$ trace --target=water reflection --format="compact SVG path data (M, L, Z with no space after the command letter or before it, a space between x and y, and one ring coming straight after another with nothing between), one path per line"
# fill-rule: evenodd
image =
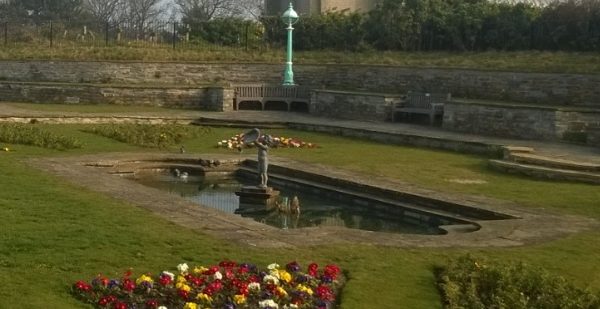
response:
M284 229L325 226L338 226L373 231L419 234L438 234L440 230L436 227L416 224L407 219L381 209L376 210L360 205L356 205L309 194L305 192L292 192L283 188L275 188L281 191L281 196L272 212L263 207L239 205L239 198L233 193L240 189L244 183L243 179L220 179L216 180L191 178L183 180L172 175L153 175L137 180L143 184L161 189L186 198L196 203L214 208L229 213L236 213L244 217L252 218L259 222Z

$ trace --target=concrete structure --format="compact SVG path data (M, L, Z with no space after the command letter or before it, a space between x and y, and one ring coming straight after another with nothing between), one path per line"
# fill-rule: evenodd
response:
M281 15L287 8L291 1L295 9L299 14L317 14L329 11L336 11L347 10L352 11L367 12L375 7L380 0L265 0L265 10L267 15Z

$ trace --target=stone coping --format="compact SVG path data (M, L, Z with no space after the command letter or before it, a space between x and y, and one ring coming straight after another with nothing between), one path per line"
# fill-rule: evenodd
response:
M526 74L549 75L574 76L581 75L597 75L597 72L555 72L533 71L517 71L509 69L483 69L448 66L427 66L390 64L380 63L339 63L329 62L325 63L319 62L303 62L305 63L294 62L294 66L303 67L301 66L352 67L384 67L400 69L431 70L456 71L486 72L495 73ZM170 60L161 61L157 60L99 60L55 59L0 59L0 62L33 63L35 62L56 63L111 63L122 64L126 63L145 64L185 64L208 65L270 65L279 68L283 65L283 62L275 61L277 62L242 61L238 62L230 61L225 62L209 61Z
M196 84L192 85L172 84L159 83L155 84L151 83L130 83L126 84L122 83L121 84L105 83L80 83L60 82L42 81L38 82L22 81L0 80L0 85L9 85L13 84L33 86L53 86L76 87L103 88L113 88L136 89L188 89L211 88L229 88L233 87L229 85L211 84Z
M317 227L282 230L259 223L251 219L221 212L212 208L199 206L183 198L135 182L112 174L112 167L126 165L135 162L170 160L174 157L186 160L196 160L200 158L208 160L220 160L224 162L239 162L249 157L240 155L190 154L181 155L167 154L112 153L69 157L33 158L26 161L31 165L59 176L75 185L119 199L124 200L138 207L151 211L160 217L177 224L214 237L249 246L274 248L342 244L359 244L404 247L498 247L517 246L538 243L552 240L574 233L600 227L597 221L577 216L552 214L540 209L532 209L520 207L512 203L473 196L452 195L421 188L392 179L369 175L369 177L351 172L320 165L302 163L290 160L273 157L271 162L301 170L358 180L374 185L393 187L406 191L430 194L481 206L519 217L521 219L479 221L475 222L482 228L473 232L461 232L462 226L453 226L447 229L453 231L443 235L420 235L385 233L350 229L338 227Z
M551 105L519 103L511 102L496 101L492 101L473 99L454 98L450 101L445 104L457 104L474 105L494 107L508 108L513 109L531 109L553 111L575 112L592 113L600 113L600 109L596 108L580 106Z
M350 90L328 89L311 89L311 91L318 92L332 93L343 94L357 95L366 96L390 97L398 98L404 96L404 94L396 93L386 93L372 92L366 91Z

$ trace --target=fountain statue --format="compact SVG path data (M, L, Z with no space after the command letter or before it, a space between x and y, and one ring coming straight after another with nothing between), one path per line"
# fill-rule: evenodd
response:
M243 135L242 142L246 145L254 144L258 149L257 160L257 170L260 180L258 186L245 186L239 191L234 193L240 197L240 205L264 206L268 209L273 208L275 200L279 196L279 192L268 186L268 154L269 144L273 141L269 135L261 136L260 129L254 128Z

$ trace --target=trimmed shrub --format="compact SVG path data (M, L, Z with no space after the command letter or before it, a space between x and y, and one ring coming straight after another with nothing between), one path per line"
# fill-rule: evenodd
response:
M196 137L209 132L210 128L192 126L174 125L160 125L138 124L110 124L106 125L100 125L82 131L91 133L114 139L129 144L145 147L150 147L163 149L179 143L185 139Z
M565 309L600 308L600 300L598 296L587 290L578 288L560 276L554 275L540 268L527 265L523 263L491 263L467 255L452 261L445 267L435 270L439 288L443 296L445 308L479 308L483 309L496 308L509 308L513 309L528 308L548 308Z
M68 149L81 148L82 146L81 142L73 138L54 134L35 126L35 124L7 123L2 123L0 126L0 142L12 144L20 144L40 147L54 149L64 150Z

